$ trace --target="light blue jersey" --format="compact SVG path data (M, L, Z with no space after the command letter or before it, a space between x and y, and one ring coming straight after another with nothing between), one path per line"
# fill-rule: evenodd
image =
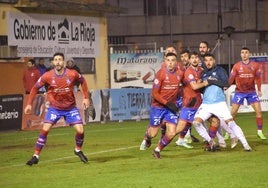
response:
M204 91L203 96L203 102L201 103L208 104L212 104L225 101L225 95L223 89L215 85L210 85L209 87L208 85Z
M211 81L209 86L206 87L203 92L203 104L212 104L226 101L224 92L223 88L229 86L228 81L228 76L226 72L222 67L216 66L214 68L210 69L206 69L203 71L201 76L202 80L213 80L213 82Z

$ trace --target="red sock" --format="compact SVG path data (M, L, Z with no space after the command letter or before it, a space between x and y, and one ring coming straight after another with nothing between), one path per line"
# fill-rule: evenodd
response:
M263 126L263 118L261 117L256 117L256 122L257 128L258 130L262 130Z
M213 140L216 136L216 134L218 130L218 127L216 127L212 125L210 125L209 130L209 135Z

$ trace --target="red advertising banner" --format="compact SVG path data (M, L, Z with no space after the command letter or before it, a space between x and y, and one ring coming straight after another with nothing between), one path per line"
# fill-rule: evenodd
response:
M28 115L27 113L27 115L23 113L22 118L22 124L21 129L24 130L37 130L41 129L42 125L43 125L43 121L46 111L49 106L49 102L46 100L46 96L43 94L38 94L34 100L32 107L32 113ZM75 94L75 95L77 107L79 110L84 121L84 110L82 105L83 95L81 91L73 93ZM62 127L67 126L63 118L59 120L53 127ZM28 100L28 95L24 95L23 106L23 111L26 106L27 98Z

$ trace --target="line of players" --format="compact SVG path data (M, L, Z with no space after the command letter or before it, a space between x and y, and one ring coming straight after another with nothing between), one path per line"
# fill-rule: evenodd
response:
M221 128L225 130L227 136L231 138L231 148L235 147L239 140L242 144L245 151L251 151L252 149L249 145L244 135L242 130L236 123L233 118L236 114L239 108L243 103L244 99L252 106L256 113L256 121L258 130L257 135L263 140L267 139L262 132L263 121L259 97L261 97L261 71L258 63L249 61L250 53L249 49L244 46L241 50L241 61L235 64L229 78L226 72L222 67L216 65L216 61L214 55L209 52L209 47L207 41L202 41L199 46L199 53L185 50L180 53L181 62L177 62L177 53L174 47L168 46L165 51L164 60L161 69L157 72L152 89L152 101L149 124L146 130L143 141L140 146L140 150L145 150L150 147L152 138L156 137L161 127L162 135L157 146L153 151L153 156L158 159L161 158L160 153L173 139L177 135L179 135L175 145L192 148L189 141L198 141L195 137L190 134L192 124L198 133L203 138L205 145L205 150L210 151L215 151L220 147L227 147L221 132ZM236 87L231 113L226 103L224 91L235 82ZM257 86L257 93L255 89L255 83ZM206 127L206 121L210 123ZM218 143L215 142L217 136Z

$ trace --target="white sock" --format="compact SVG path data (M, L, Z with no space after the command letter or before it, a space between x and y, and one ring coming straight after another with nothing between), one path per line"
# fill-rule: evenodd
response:
M218 131L216 134L216 135L218 139L218 142L221 143L225 143L224 138Z
M39 155L35 154L32 156L34 156L38 159L39 159Z
M229 127L231 128L235 135L240 141L243 145L249 144L248 143L244 135L242 129L234 122L236 121L230 121L228 124Z
M82 151L75 148L76 153L77 152Z
M183 141L184 143L184 138L179 137L178 140L178 142L182 143Z
M198 122L194 121L193 124L193 125L200 136L205 140L209 142L210 142L211 138L208 133L206 129L203 125L204 124L202 124Z

